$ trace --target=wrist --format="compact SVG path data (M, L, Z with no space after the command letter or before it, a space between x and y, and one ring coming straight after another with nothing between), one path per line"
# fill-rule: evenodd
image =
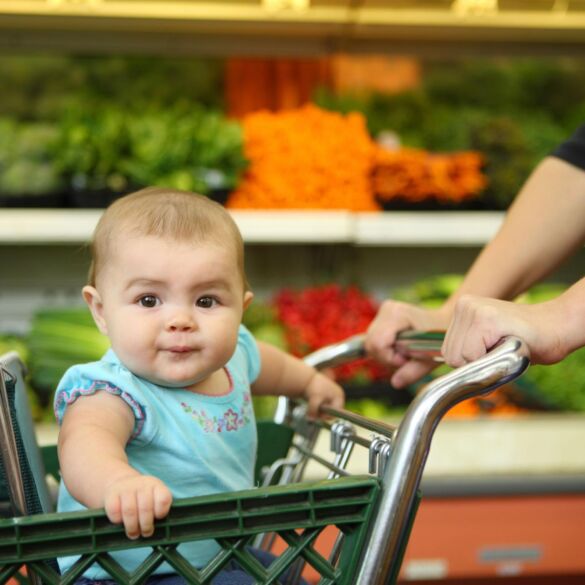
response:
M307 376L304 380L301 397L304 399L308 399L308 395L307 390L308 392L309 387L318 376L321 375L319 371L313 367L307 366L308 369Z
M108 479L104 485L104 489L107 490L117 483L123 481L141 476L141 474L130 466L127 466L127 468L111 472L107 475Z
M575 294L574 289L570 289L555 299L549 301L547 309L552 309L552 313L555 317L554 327L555 333L559 340L559 346L562 359L575 350L585 345L585 304L580 296Z
M434 311L433 318L433 329L440 330L447 330L452 318L454 311L456 300L450 298L440 307Z

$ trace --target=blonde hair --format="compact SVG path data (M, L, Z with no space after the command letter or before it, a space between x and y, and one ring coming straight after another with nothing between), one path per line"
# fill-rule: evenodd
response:
M173 239L177 241L212 242L224 245L229 241L233 244L236 255L237 267L242 277L245 290L249 289L244 267L244 245L239 229L230 215L222 206L206 197L195 193L156 187L149 187L120 198L108 207L101 217L95 229L90 247L92 257L88 278L89 284L95 287L97 277L112 252L111 245L119 234L142 236L154 236Z

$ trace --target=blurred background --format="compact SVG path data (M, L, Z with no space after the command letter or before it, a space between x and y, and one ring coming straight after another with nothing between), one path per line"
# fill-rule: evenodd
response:
M246 241L248 277L257 298L244 320L257 336L301 356L366 329L382 300L391 297L431 306L440 304L456 287L478 252L496 231L505 212L534 165L585 121L585 2L581 0L251 0L156 2L100 0L0 1L0 352L17 349L29 367L29 391L39 429L54 429L51 402L56 383L69 364L98 359L108 346L82 305L80 294L88 264L87 243L101 210L117 197L145 186L160 185L193 191L221 202L234 214ZM585 518L585 459L581 447L585 432L585 353L583 349L556 366L531 368L522 379L484 399L468 401L450 412L439 430L425 474L425 495L403 570L403 580L445 580L457 583L585 583L585 550L578 535ZM377 418L399 418L417 390L394 391L386 369L365 360L336 370L352 409ZM518 302L538 302L557 295L583 274L585 254L582 249L546 281L523 296ZM255 405L260 416L270 416L275 402L266 398Z

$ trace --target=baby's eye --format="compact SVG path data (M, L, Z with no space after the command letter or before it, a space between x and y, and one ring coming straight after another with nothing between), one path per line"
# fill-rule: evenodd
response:
M138 299L138 304L146 308L152 308L160 304L160 301L156 296L152 295L144 295Z
M203 308L211 308L217 304L217 300L214 298L209 296L205 296L198 299L196 303L197 306Z

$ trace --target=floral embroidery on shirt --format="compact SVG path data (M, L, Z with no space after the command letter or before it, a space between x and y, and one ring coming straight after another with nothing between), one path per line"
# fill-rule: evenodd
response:
M208 415L204 408L198 409L193 408L185 402L181 402L181 406L184 412L190 415L193 420L207 433L236 431L251 422L252 403L250 394L246 392L243 397L243 402L240 410L230 407L220 416L212 416Z

